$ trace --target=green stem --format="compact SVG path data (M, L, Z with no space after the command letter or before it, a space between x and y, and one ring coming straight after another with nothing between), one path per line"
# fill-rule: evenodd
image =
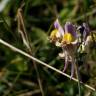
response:
M77 62L75 60L76 64L75 66L77 78L78 80L78 84L79 96L81 96L81 89L80 78L78 66Z

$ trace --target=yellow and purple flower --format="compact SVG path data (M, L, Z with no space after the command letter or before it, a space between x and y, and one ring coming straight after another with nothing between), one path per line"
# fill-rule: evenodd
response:
M85 41L85 44L90 31L88 25L85 23L84 22L81 27L80 25L76 30L76 26L74 25L70 22L66 22L64 26L64 29L60 24L58 18L54 23L54 27L55 29L51 32L50 36L50 40L55 43L56 46L62 47L62 51L64 51L58 55L63 58L64 58L65 62L65 66L64 67L63 72L65 72L67 68L69 63L71 63L71 78L72 78L74 74L74 71L75 67L74 69L76 59L75 52L76 54L78 44L81 43L81 46ZM81 35L82 35L83 38L83 42L79 42L78 39L81 38L78 33L77 30L79 30Z
M54 27L55 29L51 32L50 36L50 40L51 42L55 42L56 43L58 41L60 41L64 34L64 31L60 24L58 19L56 19L56 21L54 23Z

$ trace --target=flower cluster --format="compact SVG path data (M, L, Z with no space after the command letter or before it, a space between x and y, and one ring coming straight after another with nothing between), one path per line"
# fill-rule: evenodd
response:
M63 28L62 26L61 26L58 19L56 19L56 21L54 23L54 29L51 33L49 39L50 37L50 42L54 43L55 45L61 47L63 52L61 53L59 53L59 55L62 59L63 57L65 61L65 65L63 71L64 72L65 72L69 63L71 63L71 78L73 77L75 68L74 68L76 61L76 52L85 52L86 48L88 45L91 39L90 32L88 25L85 23L81 24L83 25L78 26L74 25L70 22L66 22Z

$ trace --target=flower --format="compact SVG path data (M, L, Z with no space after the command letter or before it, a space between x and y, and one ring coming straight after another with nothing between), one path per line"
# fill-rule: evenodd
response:
M66 22L64 28L65 34L63 36L61 44L62 43L65 44L63 43L70 44L75 41L77 36L75 26L70 22Z
M78 37L82 40L80 42L79 40L80 46L78 49L78 52L83 53L86 51L87 53L88 45L89 47L91 40L92 42L92 36L90 34L90 30L88 24L84 23L78 27L77 30L79 30L80 34L82 35Z
M49 37L51 42L55 42L56 45L57 41L59 43L58 41L60 41L64 34L64 31L60 24L58 19L56 19L56 21L54 23L54 28L56 29L52 30L52 31L50 35L50 37Z
M55 42L55 45L61 47L62 47L63 53L59 54L59 57L61 55L65 60L65 65L63 71L64 72L65 72L69 63L70 61L72 66L71 69L71 79L73 77L74 71L74 67L75 61L74 63L75 59L75 47L73 43L74 42L75 42L77 36L75 26L70 22L66 22L63 30L62 26L60 24L58 19L56 19L56 21L54 23L54 27L55 29L51 32L50 37L51 41Z
M71 36L74 36L76 38L77 37L76 30L75 26L70 22L66 22L65 27L65 33L69 33L73 35Z
M55 44L57 46L61 47L63 52L61 53L59 53L59 55L62 59L63 57L65 61L65 65L63 71L64 72L65 72L70 62L71 64L71 78L73 77L75 68L74 68L76 61L76 52L79 52L77 51L82 52L80 51L84 52L85 46L86 46L89 39L88 38L90 37L88 37L90 33L90 31L88 25L85 23L81 24L83 25L76 28L78 29L76 29L75 25L74 25L70 22L66 22L64 26L64 28L62 28L62 26L60 24L58 19L56 19L56 21L54 23L54 27L55 29L51 32L50 36L51 42L52 40ZM77 31L78 31L79 29L79 31L81 35L81 36L79 35ZM78 46L79 43L79 48Z
M56 35L58 38L62 37L64 35L64 31L61 25L60 24L58 19L56 19L56 21L54 23L55 30L56 28L58 31Z
M75 43L72 42L75 42L76 38L77 40L77 35L75 27L71 22L66 22L64 28L64 33L61 43L62 43L61 46L62 44L63 53L65 53L65 65L63 71L64 72L65 72L69 63L71 63L71 79L73 77L74 73L75 59L75 50L76 48Z
M84 30L83 35L84 41L90 33L90 30L88 24L84 23L83 24Z
M90 33L90 30L88 24L84 23L78 27L77 30L79 30L80 33L82 37L83 41L85 41L87 37Z

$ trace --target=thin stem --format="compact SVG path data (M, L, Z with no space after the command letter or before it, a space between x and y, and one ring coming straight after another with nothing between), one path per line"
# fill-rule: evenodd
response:
M75 59L75 64L76 74L78 81L78 86L79 92L79 96L81 96L81 89L80 78L78 66L76 61Z
M27 48L30 54L30 55L33 55L33 52L31 47L29 38L28 37L26 32L26 28L25 28L24 20L21 12L22 12L22 9L20 8L18 9L18 12L17 12L17 19L18 19L18 32L20 32L21 33L22 39L24 44L25 44L27 49ZM35 61L34 60L31 61L33 62L33 65L36 72L36 75L37 75L37 80L40 88L42 96L44 96L44 92L43 92L42 83L41 84L40 75L39 76L38 68ZM24 40L26 43L24 43ZM22 25L20 26L20 25ZM22 26L22 27L21 27Z
M38 59L28 54L29 54L13 46L10 44L1 39L0 39L0 43L7 47L13 50L13 51L18 52L19 54L23 55L35 61L35 62L37 62L42 65L52 70L56 71L57 73L62 74L63 76L65 76L70 79L71 76L65 73L64 73L61 71L47 64L48 64L43 62ZM85 87L93 91L95 91L95 88L94 88L86 84L85 84L83 82L80 81L80 84L83 84ZM78 79L74 78L71 79L74 80L75 82L78 82ZM37 63L36 64L37 64Z

